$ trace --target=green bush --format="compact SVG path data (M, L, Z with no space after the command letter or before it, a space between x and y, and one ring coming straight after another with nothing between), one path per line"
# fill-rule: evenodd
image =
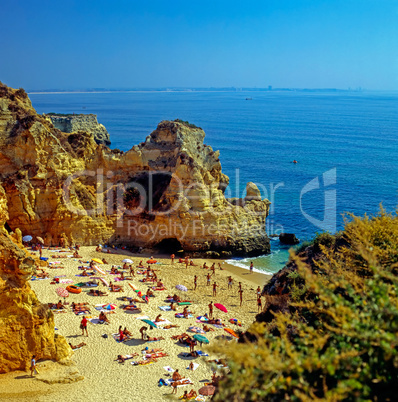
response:
M362 401L377 401L396 400L396 388L398 378L398 217L382 212L373 218L354 218L346 224L345 230L336 237L323 234L314 239L322 249L322 257L309 266L292 254L300 280L304 280L305 287L297 287L295 274L289 274L294 281L291 287L289 312L275 314L273 321L269 323L254 323L249 330L257 342L244 342L232 347L217 347L217 351L226 356L230 363L230 373L221 380L214 401L279 401L283 400ZM336 251L335 242L343 237L346 244Z

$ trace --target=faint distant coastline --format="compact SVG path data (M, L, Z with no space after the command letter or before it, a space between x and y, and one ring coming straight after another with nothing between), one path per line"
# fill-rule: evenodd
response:
M322 92L362 92L362 88L351 89L325 88L316 89L306 88L274 88L270 86L266 88L252 88L238 87L216 88L144 88L122 89L111 89L99 88L89 89L67 90L60 89L38 90L28 90L28 94L59 94L66 93L64 94L77 93L125 93L136 92L140 93L147 92L313 92L317 93Z

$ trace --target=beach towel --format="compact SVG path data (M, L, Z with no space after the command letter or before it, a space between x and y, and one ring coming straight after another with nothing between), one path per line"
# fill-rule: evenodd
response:
M65 284L70 283L74 283L74 281L70 279L63 279L59 280L59 283Z
M107 322L101 321L97 318L92 318L88 320L93 324L108 324Z
M155 320L155 324L159 327L161 327L172 323L170 321L166 319L167 320L156 322Z
M134 317L138 320L147 319L149 320L149 317L145 315L141 315L143 316L138 316Z
M203 351L198 350L195 352L197 352L199 356L203 357L204 356L210 356L208 354L203 352Z
M174 382L178 382L177 388L184 386L191 385L193 384L192 380L188 378L183 378L183 379L176 381L170 380L171 384L169 385L173 385Z
M171 307L169 306L159 306L159 310L160 309L163 311L171 311Z
M199 366L199 364L197 363L193 363L193 371L195 371ZM190 369L189 366L185 369L189 369L188 370Z
M184 315L181 313L176 313L175 316L177 318L184 318ZM193 315L191 314L189 314L187 318L193 318Z

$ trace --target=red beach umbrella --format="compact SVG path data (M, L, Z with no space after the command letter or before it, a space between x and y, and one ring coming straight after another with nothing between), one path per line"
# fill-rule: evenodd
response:
M221 311L226 313L228 312L227 308L223 305L219 303L215 303L214 306Z
M69 296L69 292L64 288L60 288L62 287L56 289L56 294L57 292L58 296L63 297L64 297L64 298Z

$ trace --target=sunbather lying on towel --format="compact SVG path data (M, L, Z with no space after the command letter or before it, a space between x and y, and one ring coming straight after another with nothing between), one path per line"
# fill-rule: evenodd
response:
M116 361L120 363L122 363L126 360L130 359L136 356L138 356L138 353L132 353L134 354L126 355L118 355Z
M118 292L123 291L123 287L119 286L120 285L115 285L112 283L110 283L110 286L111 292Z
M82 342L81 343L77 345L72 345L70 342L69 345L73 350L80 348L87 345L85 344L87 343Z
M107 296L107 293L101 291L96 289L90 289L88 293L89 295L96 296Z

